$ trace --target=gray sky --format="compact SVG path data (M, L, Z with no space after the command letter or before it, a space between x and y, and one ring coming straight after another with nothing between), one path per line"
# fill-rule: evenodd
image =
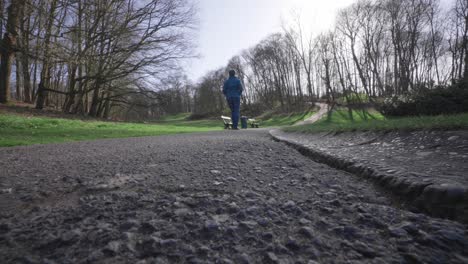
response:
M243 50L253 46L270 34L281 30L281 21L288 21L293 12L300 12L303 24L308 26L310 31L319 32L330 27L333 23L336 12L339 8L345 7L355 1L351 0L330 0L326 1L320 0L198 0L200 25L198 44L198 48L201 58L190 63L186 73L194 82L209 71L226 65L229 59Z
M198 0L200 25L198 43L198 51L202 58L192 61L186 68L189 78L196 81L209 71L226 65L229 59L243 50L252 47L270 34L280 31L282 22L291 23L292 14L299 13L301 18L301 23L307 31L315 35L332 27L338 10L352 4L356 0ZM445 6L454 0L441 0L442 5Z

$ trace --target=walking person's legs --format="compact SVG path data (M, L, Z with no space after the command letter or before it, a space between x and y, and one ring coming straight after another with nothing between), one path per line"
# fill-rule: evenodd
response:
M239 118L240 114L240 98L238 97L229 97L228 99L227 97L228 104L231 110L231 117L233 125L233 129L237 129L238 127Z
M236 129L238 128L238 124L240 115L240 99L239 97L235 97L234 99L233 97L233 105L232 116L233 128Z

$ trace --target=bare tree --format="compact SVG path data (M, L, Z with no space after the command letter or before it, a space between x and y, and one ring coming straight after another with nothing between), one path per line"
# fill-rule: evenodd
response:
M0 44L1 63L0 66L0 103L6 103L10 98L10 79L12 62L14 54L17 50L17 38L18 34L17 29L20 17L20 11L25 4L25 0L18 0L11 2L8 8L8 16L6 26L6 31L4 36Z
M307 90L310 97L318 94L313 91L312 68L313 63L312 62L313 55L314 50L313 39L312 35L306 36L301 23L301 19L300 15L296 15L295 20L295 26L288 29L282 29L285 31L285 35L289 45L294 48L294 49L300 58L304 70L306 75L307 85Z
M461 46L461 53L460 60L465 62L464 63L464 67L463 76L459 75L467 82L468 82L468 4L466 1L462 0L457 0L455 8L456 12L456 17L460 19L461 25L456 25L461 27L461 39L462 37ZM462 68L460 65L460 73ZM462 63L459 64L462 65Z
M55 18L55 14L57 7L57 0L51 0L50 7L48 11L48 18L46 24L46 29L44 41L44 59L42 67L40 83L39 82L38 95L36 105L36 109L43 109L44 105L48 91L48 88L50 84L50 78L51 78L50 74L51 68L50 45L52 35L52 31L53 23Z

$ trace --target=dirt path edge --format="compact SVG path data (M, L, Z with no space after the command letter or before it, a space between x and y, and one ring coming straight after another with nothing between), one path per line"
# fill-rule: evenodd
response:
M329 112L328 105L323 103L317 103L315 104L319 107L319 111L305 120L297 122L292 126L298 126L303 125L312 124L318 121L319 120Z
M386 173L377 169L362 164L357 161L353 161L341 158L331 155L301 144L278 129L274 129L269 131L270 136L276 141L282 142L296 149L302 154L317 162L323 163L334 168L338 169L360 176L370 179L396 196L403 199L419 210L432 216L451 219L460 222L464 224L468 224L468 188L449 184L437 184L418 182L412 181Z

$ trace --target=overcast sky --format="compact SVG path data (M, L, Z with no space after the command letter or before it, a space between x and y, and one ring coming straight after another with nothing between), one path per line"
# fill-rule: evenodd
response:
M301 14L302 24L315 35L332 27L338 10L350 5L356 0L197 0L199 8L199 24L198 51L202 58L193 61L186 68L189 78L196 81L209 71L226 65L229 59L243 50L253 46L270 34L281 31L282 21L289 21L294 12ZM441 0L447 2L453 0Z

